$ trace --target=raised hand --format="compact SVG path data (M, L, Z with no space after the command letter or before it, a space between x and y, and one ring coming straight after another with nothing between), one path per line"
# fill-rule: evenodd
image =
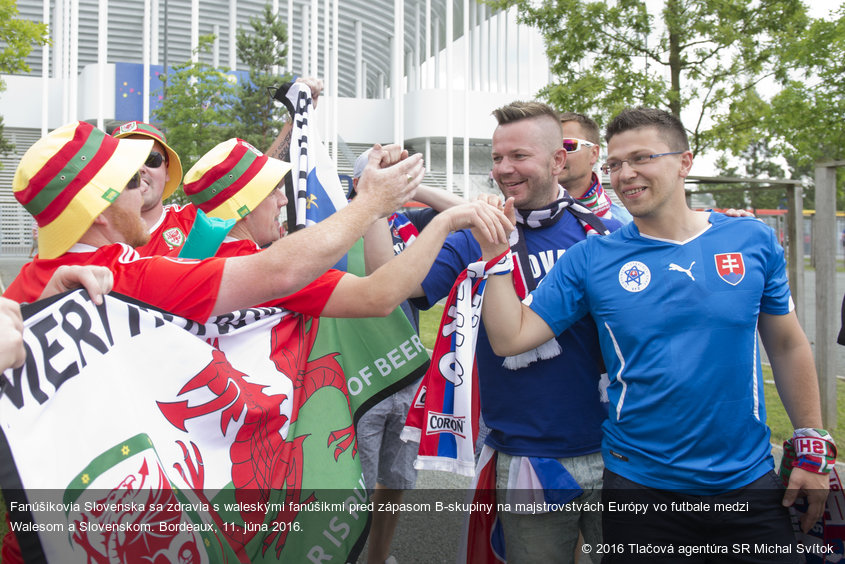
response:
M369 161L357 184L358 199L364 198L368 205L374 206L380 216L384 217L395 211L407 202L412 199L423 178L425 170L423 164L421 154L416 154L410 157L396 145L390 145L383 147L377 143L369 153Z

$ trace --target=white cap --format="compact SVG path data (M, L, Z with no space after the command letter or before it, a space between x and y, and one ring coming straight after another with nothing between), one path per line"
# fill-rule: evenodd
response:
M354 164L352 178L359 178L362 174L368 162L370 148L357 158Z

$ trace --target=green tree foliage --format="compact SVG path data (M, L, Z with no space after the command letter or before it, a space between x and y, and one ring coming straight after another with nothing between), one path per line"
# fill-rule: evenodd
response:
M175 66L166 78L167 82L166 94L159 108L154 111L154 118L159 122L167 136L168 144L179 154L184 170L188 170L205 153L219 143L232 136L232 105L235 99L236 83L234 77L225 73L226 69L216 69L206 63L188 61ZM213 43L214 34L199 37L198 53L207 52ZM181 187L174 196L175 201L184 201L184 194Z
M34 45L46 45L48 41L46 24L19 18L19 12L15 0L0 0L0 73L7 74L14 74L31 70L25 61ZM10 143L2 136L4 126L2 116L0 116L0 153L8 153L14 150L14 145ZM0 92L5 91L5 83L0 80Z
M805 34L801 35L783 54L784 61L795 70L783 89L772 98L770 112L764 116L764 125L770 130L778 134L775 150L812 176L815 162L845 160L845 51L845 6L841 6L836 16L814 20ZM837 209L845 209L845 197L841 188L845 179L845 170L840 168L838 172L838 189Z
M777 179L786 177L785 171L773 154L770 148L771 140L763 138L752 143L740 154L741 164L732 166L724 155L719 158L716 164L720 175L730 177L765 178ZM786 207L786 188L763 188L758 184L747 184L727 184L719 187L727 191L714 192L714 196L717 206L721 208L777 209Z
M759 81L767 77L782 77L785 71L778 58L779 47L787 38L799 34L808 22L801 0L665 0L660 15L662 26L647 12L645 0L557 0L553 2L538 2L531 0L484 0L490 5L502 8L516 5L521 21L538 29L544 36L555 82L540 93L557 108L589 114L602 123L626 106L641 105L664 108L685 119L693 151L698 154L719 144L712 127L732 122L730 102L744 99Z
M243 81L239 84L237 98L233 108L235 120L234 131L236 136L244 139L262 150L266 150L276 137L284 122L282 118L287 113L277 108L270 95L271 91L283 83L291 81L288 76L274 73L275 68L285 63L287 54L287 33L285 25L273 13L270 4L264 6L263 15L250 17L251 33L239 28L237 32L237 47L239 59L249 66L249 81Z
M772 111L767 117L767 125L781 137L778 149L782 154L792 156L807 165L822 160L845 160L845 129L842 125L845 120L845 37L845 6L842 6L837 18L813 20L806 33L800 36L783 54L784 62L796 71L784 87L772 100Z

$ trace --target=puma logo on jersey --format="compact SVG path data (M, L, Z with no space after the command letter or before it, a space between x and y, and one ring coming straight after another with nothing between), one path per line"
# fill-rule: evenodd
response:
M669 268L670 271L676 271L683 272L689 276L691 280L695 281L695 279L691 272L691 270L695 263L695 261L693 261L688 268L684 268L674 263L670 263Z

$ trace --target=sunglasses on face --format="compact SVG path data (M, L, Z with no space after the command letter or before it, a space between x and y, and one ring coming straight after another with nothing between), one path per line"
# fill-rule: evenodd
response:
M149 168L159 168L165 161L165 157L160 153L156 151L152 151L146 160L144 164Z
M565 150L569 153L577 152L583 147L592 147L596 144L586 140L575 138L563 138L563 146Z
M126 185L126 189L135 189L139 188L141 182L140 173L136 172L129 180Z

